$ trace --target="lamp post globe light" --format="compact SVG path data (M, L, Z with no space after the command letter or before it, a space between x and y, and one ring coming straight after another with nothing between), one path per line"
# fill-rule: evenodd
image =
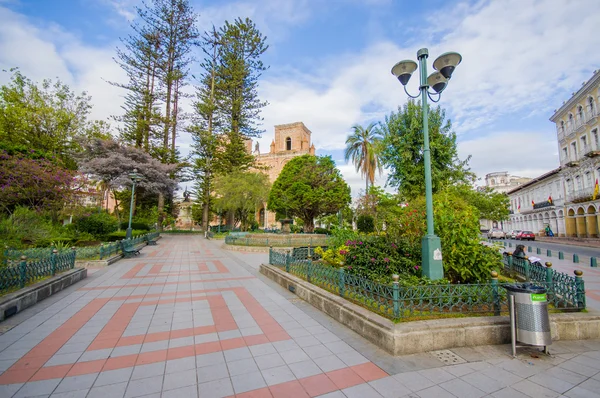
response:
M137 169L134 169L132 173L129 174L130 179L131 177L132 183L132 190L130 206L130 210L128 227L126 231L126 239L131 239L132 237L132 227L131 229L133 211L134 207L134 197L136 182L141 179L141 175L137 175Z
M425 179L426 203L427 233L422 240L422 265L423 275L433 280L444 278L442 259L441 245L440 238L434 232L432 193L431 164L428 124L428 112L427 97L433 102L438 102L452 75L457 65L461 62L462 58L460 54L453 52L444 53L434 61L433 66L435 72L427 77L427 67L428 49L422 48L417 53L419 64L411 60L403 60L394 65L391 71L403 85L405 93L412 98L419 98L408 93L406 85L415 71L419 68L420 76L420 83L419 87L422 105L423 123ZM430 86L435 92L428 91Z

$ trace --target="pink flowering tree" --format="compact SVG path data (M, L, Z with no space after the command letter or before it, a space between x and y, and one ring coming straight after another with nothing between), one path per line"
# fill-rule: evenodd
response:
M74 172L63 168L58 163L43 158L33 159L21 154L10 155L3 150L0 154L0 210L5 213L12 213L16 207L21 206L41 210L59 210L64 204L68 202L72 193L72 187L74 180Z

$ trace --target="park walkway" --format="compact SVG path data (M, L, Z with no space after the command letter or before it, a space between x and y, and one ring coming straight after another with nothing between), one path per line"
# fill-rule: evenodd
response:
M268 257L264 254L231 252L220 249L221 242L205 240L198 236L164 236L157 245L144 248L140 256L120 261L0 324L0 330L7 330L0 337L0 397L106 398L121 397L313 397L480 397L484 396L505 397L593 397L600 393L600 341L557 342L551 346L552 356L548 357L523 350L517 359L510 358L510 346L489 346L396 357L390 356L257 273L258 265Z

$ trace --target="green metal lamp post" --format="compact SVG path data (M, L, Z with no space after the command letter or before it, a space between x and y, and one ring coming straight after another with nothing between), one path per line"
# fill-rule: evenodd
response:
M411 60L404 60L399 62L392 68L391 72L402 84L407 95L412 98L419 98L408 93L406 86L413 72L420 69L420 93L422 105L423 123L425 179L426 203L427 233L422 240L422 264L423 274L432 280L438 280L444 277L440 239L434 232L430 146L429 142L427 97L433 102L439 102L442 92L446 87L456 66L461 62L462 58L460 54L454 52L444 53L434 61L433 66L437 71L427 77L427 67L428 49L422 48L417 53L419 64ZM433 88L434 93L428 91L429 87ZM437 99L431 97L437 95Z
M130 206L129 222L128 227L126 231L126 239L131 239L132 237L132 227L131 229L133 211L134 207L134 198L136 182L140 179L141 179L141 176L137 174L137 169L134 169L132 173L129 174L129 176L132 180L133 184L132 185L132 192Z

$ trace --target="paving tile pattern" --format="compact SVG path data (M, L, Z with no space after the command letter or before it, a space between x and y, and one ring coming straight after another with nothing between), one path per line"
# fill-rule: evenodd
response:
M540 397L595 397L600 395L600 341L557 343L552 346L552 355L548 357L524 350L516 360L509 356L507 346L464 348L451 351L465 363L446 366L434 353L392 357L259 275L255 270L267 257L263 254L222 251L218 242L205 240L197 236L164 236L157 246L144 248L140 255L95 272L85 281L58 294L39 311L26 310L11 321L14 327L0 336L0 397L306 397Z

